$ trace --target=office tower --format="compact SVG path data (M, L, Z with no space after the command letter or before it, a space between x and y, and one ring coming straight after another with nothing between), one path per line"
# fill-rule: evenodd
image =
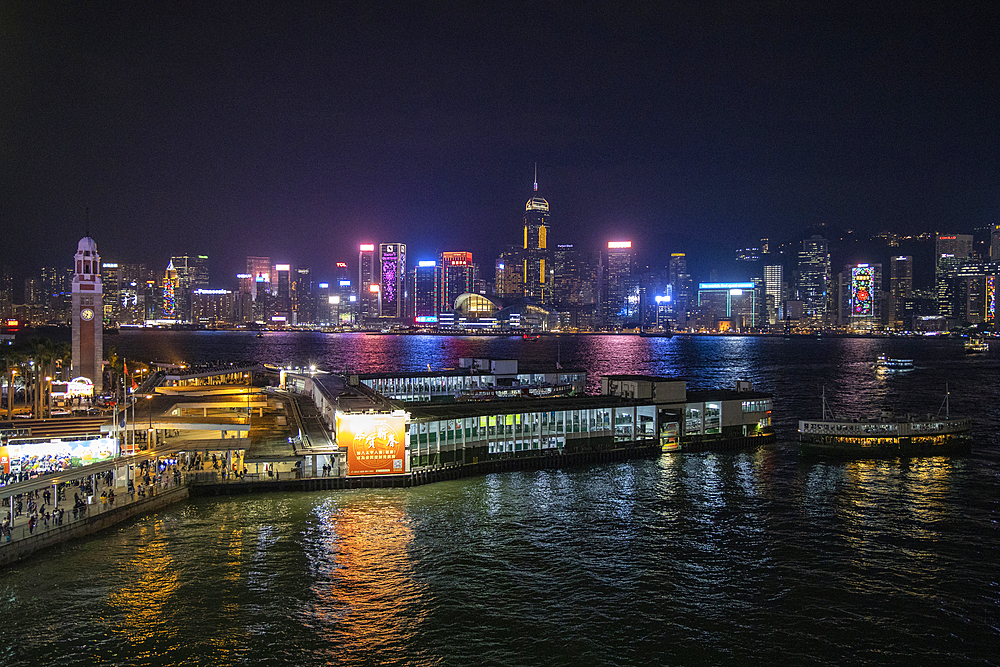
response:
M271 321L278 323L293 324L291 288L291 264L277 264L272 267L270 293L270 303L268 311Z
M406 245L399 243L384 243L379 245L379 267L380 273L378 299L379 297L379 317L397 321L403 318L405 311L406 287L405 281L406 271Z
M524 221L522 271L525 296L533 299L540 304L548 304L551 300L551 281L552 263L550 259L551 254L548 248L549 222L549 203L537 194L538 187L536 170L533 195L526 203Z
M359 249L359 273L357 289L360 306L360 317L363 323L370 319L377 318L379 313L378 306L379 287L376 281L375 270L375 244L360 244Z
M990 259L995 263L1000 261L1000 224L996 224L991 231L990 252Z
M293 319L296 324L310 324L315 322L315 312L316 308L313 290L311 271L309 267L296 267L292 277L292 301Z
M121 294L122 286L120 267L118 263L112 263L104 262L102 266L102 279L104 294L104 303L103 322L105 326L113 327L119 324L122 298Z
M870 331L877 328L881 321L882 269L881 264L869 264L865 263L850 267L850 285L849 289L850 319L850 326L852 330L861 331Z
M162 283L162 308L163 318L173 320L178 318L177 302L176 298L177 286L177 273L171 261L165 271Z
M972 251L973 239L972 235L955 234L937 235L935 250L935 295L937 302L939 315L948 318L956 317L959 309L957 302L958 298L958 271L970 258Z
M602 324L605 329L619 329L628 324L637 324L639 304L638 282L635 278L634 261L631 241L613 241L608 243L602 274L603 276L601 302Z
M553 283L553 301L561 307L583 305L583 287L584 269L581 254L572 244L562 244L555 247L553 255L554 270Z
M471 252L442 252L439 257L439 270L441 275L438 312L441 313L450 312L454 309L456 300L461 294L473 292L475 288L475 270Z
M783 275L783 265L764 265L764 274L765 313L769 324L774 325L784 318L782 293Z
M671 253L669 265L669 280L672 288L674 308L680 326L683 327L685 316L691 297L691 277L688 272L685 253Z
M436 262L432 260L423 260L418 262L413 272L414 280L412 289L413 297L414 322L426 324L437 322L438 309L440 300L440 278L441 274Z
M798 299L803 302L803 317L811 320L816 324L823 324L827 311L827 302L831 271L827 240L816 234L807 239L803 240L801 250L798 257L799 269Z
M904 327L906 307L907 300L912 299L913 285L913 256L895 256L891 258L890 273L890 295L892 311L890 315L890 326L896 330Z
M512 299L524 296L523 270L523 249L516 247L510 247L499 255L501 256L496 260L496 269L494 290L497 296L506 299Z
M264 257L248 256L246 273L251 276L250 283L252 300L256 301L258 297L257 288L262 283L269 285L271 281L271 273L272 267L270 257Z
M80 239L74 261L74 276L71 290L72 314L72 377L88 377L93 383L95 392L99 392L103 383L103 328L101 314L103 310L103 291L100 270L100 259L95 241L88 236Z
M0 267L0 316L5 318L11 315L13 308L13 274L10 266L4 265Z
M191 317L191 296L194 290L208 288L209 281L208 270L208 255L181 255L172 257L171 261L177 274L176 293L175 292L177 319L188 321Z

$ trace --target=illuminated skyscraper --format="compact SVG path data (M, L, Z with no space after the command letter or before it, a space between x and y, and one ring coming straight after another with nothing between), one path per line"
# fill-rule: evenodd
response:
M783 278L783 265L764 265L764 272L765 312L766 312L769 324L774 325L784 317L782 288Z
M538 187L536 170L533 196L527 201L524 219L523 248L523 274L524 295L542 304L548 304L552 298L552 268L551 254L548 248L549 222L549 203L537 194Z
M379 307L380 317L395 320L402 320L405 310L406 288L405 278L406 274L406 245L398 242L388 244L380 244L379 249L380 286L379 293Z
M419 261L413 272L414 277L413 292L414 314L415 322L419 324L437 323L440 283L440 271L436 261L430 260Z
M691 297L692 281L686 265L686 253L671 253L669 265L669 281L672 287L673 307L679 327L685 326L686 314Z
M196 289L207 289L209 284L208 263L208 255L184 255L171 257L171 261L177 273L176 297L178 319L189 320L191 316L191 296Z
M316 314L316 305L314 297L312 277L310 268L299 266L294 271L292 277L292 306L294 322L298 324L304 323L309 324L315 322Z
M291 264L277 264L272 267L272 276L269 313L274 322L290 324L295 323L292 315L291 282Z
M171 260L165 271L162 283L162 312L163 318L173 320L178 318L176 295L177 287L177 273Z
M892 307L890 326L895 329L903 328L905 322L906 302L912 298L913 278L913 258L909 256L895 256L891 258L890 275L890 291Z
M88 377L94 384L95 392L99 392L102 386L103 374L103 288L100 272L101 264L96 242L88 236L79 241L75 259L74 274L72 286L72 377Z
M958 294L958 271L970 258L972 252L973 240L972 235L953 234L937 235L936 241L935 268L935 288L938 307L938 314L945 317L956 317L959 309L957 304Z
M871 331L879 326L881 318L882 272L881 264L860 264L850 268L850 328L856 330Z
M799 271L798 296L803 304L803 316L818 324L823 324L827 311L828 290L831 278L830 256L828 248L827 240L818 235L814 235L807 239L803 240L798 259Z
M258 298L258 288L262 283L269 286L271 279L271 261L269 257L261 257L247 256L247 269L246 273L251 276L250 283L252 300L256 302Z
M507 299L519 298L524 296L523 274L523 251L520 247L512 246L503 252L496 261L495 285L494 290L497 296Z
M362 322L377 318L379 314L378 305L378 298L379 288L376 280L375 269L375 244L360 244L359 249L359 276L357 290L360 303L360 317Z
M439 269L441 277L440 286L440 299L438 309L438 313L451 312L454 308L456 300L461 294L474 291L475 271L471 252L442 252L439 258Z
M627 325L638 324L639 312L639 299L638 282L635 275L634 260L631 241L609 241L603 263L601 299L602 327L610 330L619 329Z

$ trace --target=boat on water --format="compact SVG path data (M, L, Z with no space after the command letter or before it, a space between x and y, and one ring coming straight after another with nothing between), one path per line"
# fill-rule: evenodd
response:
M672 330L653 329L655 330L642 330L638 333L640 337L649 338L672 338L673 334Z
M525 340L537 340L541 338L540 334L533 334L526 333L522 334L522 339Z
M966 340L964 345L966 353L974 354L975 353L983 353L988 351L988 344L986 340L982 338L974 337Z
M895 370L906 370L914 368L914 364L913 359L893 358L881 353L876 359L874 366L876 369Z
M949 396L948 391L938 415L896 415L892 409L883 409L877 416L846 419L835 417L823 395L823 419L799 421L800 449L803 453L853 457L926 456L959 454L968 452L971 447L971 419L951 416L949 412Z

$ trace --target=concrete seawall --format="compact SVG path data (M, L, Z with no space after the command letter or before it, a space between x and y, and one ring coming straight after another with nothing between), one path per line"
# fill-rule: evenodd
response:
M133 502L74 521L70 524L51 528L36 534L0 545L0 567L8 565L24 559L42 550L70 540L82 538L99 532L131 518L152 512L189 497L189 487L181 486L158 492L152 497Z

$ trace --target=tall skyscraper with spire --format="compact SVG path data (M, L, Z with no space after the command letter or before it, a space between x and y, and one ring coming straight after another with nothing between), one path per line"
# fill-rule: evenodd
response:
M549 226L549 203L538 194L537 169L536 163L533 194L526 204L524 220L523 251L523 280L525 296L543 304L551 303L552 298L552 280L553 264L548 244Z

